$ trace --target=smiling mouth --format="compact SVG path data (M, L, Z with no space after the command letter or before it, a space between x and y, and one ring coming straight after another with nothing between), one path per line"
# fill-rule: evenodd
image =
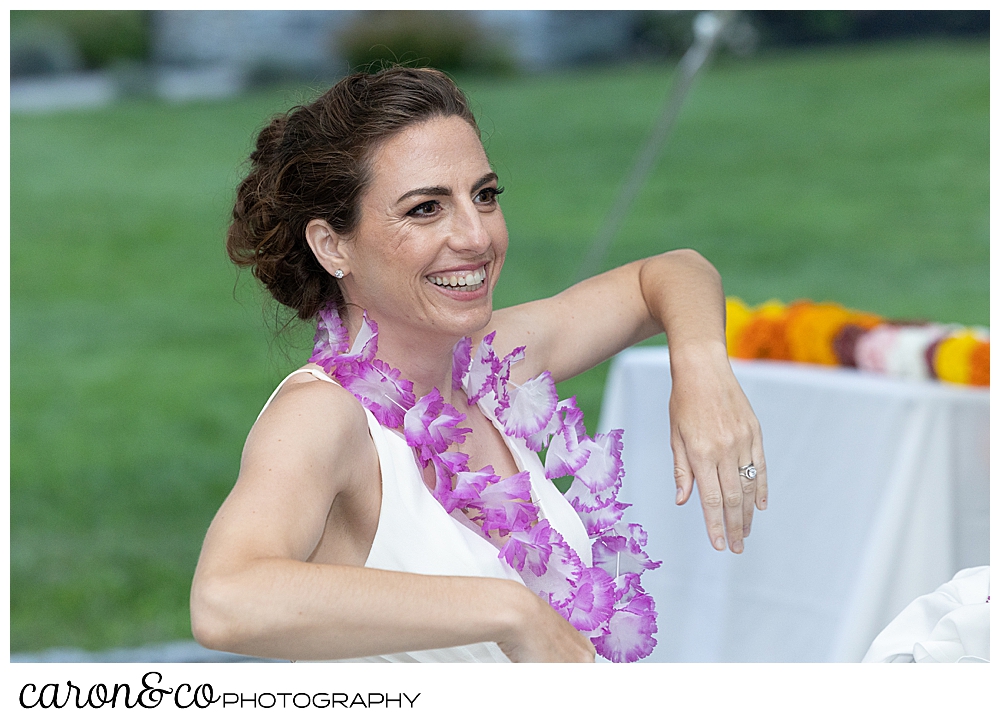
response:
M474 291L479 289L483 284L486 278L485 266L470 272L465 272L443 275L432 275L426 277L430 282L440 287L454 290L469 291Z

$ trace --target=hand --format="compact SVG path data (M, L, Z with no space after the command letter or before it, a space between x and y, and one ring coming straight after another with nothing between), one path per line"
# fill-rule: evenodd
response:
M514 663L533 662L572 662L593 663L597 654L591 641L564 619L545 601L526 588L520 586L524 593L518 600L519 613L516 622L507 638L498 642L499 647Z
M697 482L710 543L718 550L724 550L726 537L733 553L742 553L743 541L750 533L754 507L763 511L767 504L767 475L759 423L734 375L724 348L707 350L685 351L671 354L672 390L669 406L675 481L677 488L676 504L683 504L690 498L693 482ZM740 468L753 463L758 474L752 481L740 474Z

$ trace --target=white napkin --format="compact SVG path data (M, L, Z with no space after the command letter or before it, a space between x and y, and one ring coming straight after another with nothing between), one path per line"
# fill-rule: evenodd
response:
M907 606L874 640L862 662L989 662L989 566L963 569L932 593L919 597Z

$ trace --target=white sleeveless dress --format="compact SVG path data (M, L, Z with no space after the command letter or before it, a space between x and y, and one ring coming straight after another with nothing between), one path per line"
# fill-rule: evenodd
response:
M378 526L364 567L431 575L490 577L522 581L517 572L498 556L498 549L478 533L473 523L457 510L449 515L425 485L413 451L399 432L381 426L369 410L365 409L369 430L376 447L381 471L382 495ZM490 411L480 405L480 409L493 423L504 439L519 470L528 470L531 480L532 502L540 509L540 519L547 519L588 566L592 565L591 545L582 522L566 499L545 476L540 458L519 439L508 437ZM453 647L324 662L511 662L495 643L488 642ZM317 369L298 369L283 380L265 405L265 410L286 380L295 374L307 372L317 379L336 384L333 379Z

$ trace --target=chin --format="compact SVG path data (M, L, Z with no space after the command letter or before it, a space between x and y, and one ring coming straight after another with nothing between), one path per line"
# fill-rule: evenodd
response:
M454 330L455 335L460 337L469 336L473 336L485 328L489 323L492 317L492 306L466 314L459 318L454 318L451 326Z
M438 330L457 337L473 336L487 326L491 320L493 311L490 298L488 297L473 306L462 309L438 309L438 314L432 323Z

